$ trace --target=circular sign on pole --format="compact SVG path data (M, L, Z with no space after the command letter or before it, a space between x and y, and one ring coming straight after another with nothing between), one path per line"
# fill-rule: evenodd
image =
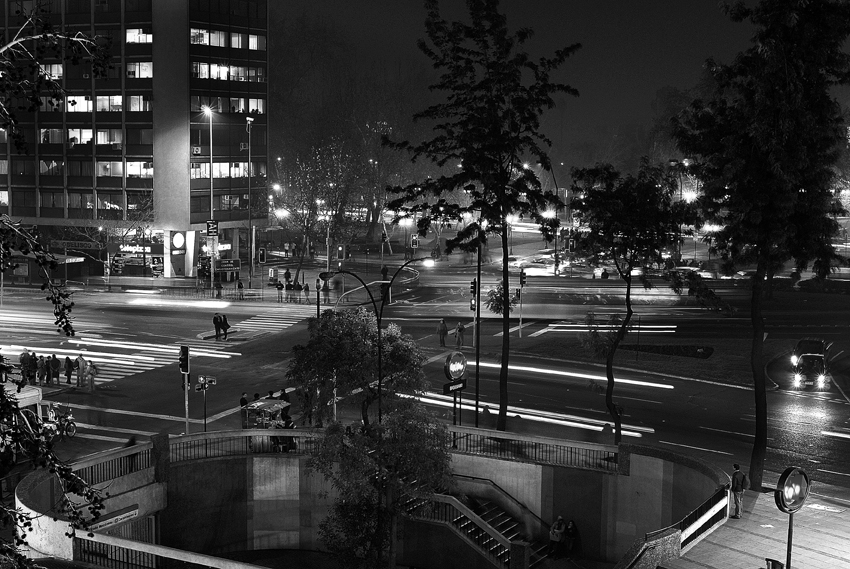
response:
M333 272L327 272L323 271L318 275L321 280L326 281L329 279L333 276Z
M801 469L797 467L789 467L781 475L775 491L775 498L776 504L780 511L788 514L792 514L801 509L808 496L810 488L810 481L808 475Z
M467 364L467 360L462 352L456 351L447 356L444 368L445 374L448 380L453 381L462 378L466 370Z

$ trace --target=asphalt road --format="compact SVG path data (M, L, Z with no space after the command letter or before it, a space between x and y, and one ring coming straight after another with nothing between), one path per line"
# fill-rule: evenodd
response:
M72 407L81 428L76 438L58 442L58 454L67 460L124 444L130 436L185 432L184 397L176 364L179 345L190 345L193 383L198 374L216 376L218 383L204 393L189 391L190 432L203 429L205 415L209 429L239 428L237 404L241 392L262 394L282 388L291 347L307 340L306 319L315 314L315 306L216 302L123 293L99 293L79 297L75 309L77 336L68 339L53 332L50 305L32 295L11 295L0 310L0 344L4 354L16 356L23 347L64 356L84 352L98 361L103 371L97 391L65 389L48 394L46 398ZM728 469L731 462L749 462L754 421L752 392L743 388L700 381L698 368L690 380L626 370L618 372L617 401L625 407L624 432L629 442L657 445L697 455ZM850 497L850 429L847 398L838 389L825 394L799 393L782 389L768 393L770 437L767 470L778 472L792 464L805 467L816 482L833 485L832 494ZM608 419L602 393L589 385L605 383L601 367L566 360L548 360L516 353L510 358L511 413L564 426L569 435L596 441ZM430 361L425 370L436 391L443 382L442 361L449 350L438 347L434 332L438 318L469 321L468 292L469 269L459 267L423 278L423 285L385 310L385 322L395 322L419 342ZM587 311L619 310L621 291L617 285L584 279L533 279L524 292L524 336L551 342L548 329L582 320ZM667 290L638 307L645 326L675 325L680 337L749 337L749 320L739 314L724 318L684 304L671 305ZM792 307L770 313L768 333L790 338L806 335L833 335L839 345L847 332L839 312L810 314ZM480 371L480 402L492 409L498 405L498 363L486 357ZM212 333L211 316L216 311L224 312L237 331L227 342L204 339ZM496 323L486 325L484 343L492 353L500 341ZM740 304L746 295L732 283L721 293ZM448 399L435 395L433 401L447 409ZM464 399L468 402L474 391L471 380ZM782 377L781 361L772 372ZM464 350L470 360L475 354L468 346Z

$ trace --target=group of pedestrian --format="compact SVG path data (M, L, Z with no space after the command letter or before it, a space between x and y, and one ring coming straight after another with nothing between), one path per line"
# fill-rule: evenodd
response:
M550 539L549 547L547 553L550 558L556 559L563 555L570 557L577 552L578 544L578 530L576 525L572 519L566 524L562 516L558 516L556 520L551 526L549 535Z
M448 328L445 319L441 318L438 324L437 331L440 347L446 347L446 338L448 334ZM464 346L465 326L462 322L458 322L453 333L456 343L456 348L459 349Z
M82 387L88 384L93 386L95 379L99 373L99 368L95 362L86 360L81 353L74 361L68 356L62 361L54 354L48 356L38 355L33 351L25 348L19 356L19 361L21 369L22 383L42 386L55 384L60 386L63 369L67 384L72 384L71 379L76 371L76 387ZM1 380L6 381L5 375Z
M279 278L275 284L278 294L277 302L298 303L302 303L303 296L303 302L309 304L310 300L309 296L310 292L310 288L308 283L302 283L297 280L293 281L291 273L287 267L283 275L283 282Z
M230 327L226 315L216 312L213 317L212 321L215 331L215 340L220 340L223 333L223 339L227 340L228 331Z

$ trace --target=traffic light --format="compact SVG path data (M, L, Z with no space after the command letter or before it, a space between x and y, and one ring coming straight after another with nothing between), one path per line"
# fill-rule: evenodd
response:
M190 370L189 355L189 346L180 346L179 364L179 368L181 373L188 374Z
M521 297L521 288L516 288L515 291L515 295L517 299L520 299Z
M576 247L576 243L575 239L571 238L568 242L568 248L569 252L574 252Z
M414 233L411 237L411 248L415 249L419 247L419 236L415 234Z
M266 263L266 248L262 247L260 247L258 253L258 261L261 265Z
M475 298L471 298L470 301L470 309L471 311L475 311L476 309L476 300Z
M527 282L527 276L524 270L521 270L520 275L520 284L521 286L525 286Z
M345 258L345 250L343 245L339 245L337 251L337 259L340 260L344 260Z
M473 279L470 283L470 293L473 297L477 295L477 279Z

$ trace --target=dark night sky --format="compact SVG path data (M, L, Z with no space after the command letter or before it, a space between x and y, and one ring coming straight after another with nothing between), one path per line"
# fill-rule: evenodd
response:
M709 55L727 62L739 51L748 47L751 28L746 24L733 23L721 12L717 0L502 0L510 29L526 26L535 30L535 36L526 48L533 56L550 55L555 48L579 42L584 46L565 66L557 78L579 90L580 98L565 98L545 121L545 134L557 142L572 144L597 137L618 125L648 124L652 114L651 103L658 89L667 85L686 89L697 83L704 61ZM329 21L351 42L359 47L358 52L365 59L430 63L415 47L416 40L424 36L424 10L421 0L287 0L294 14L303 10ZM443 0L444 14L452 20L463 16L465 3L461 0Z

